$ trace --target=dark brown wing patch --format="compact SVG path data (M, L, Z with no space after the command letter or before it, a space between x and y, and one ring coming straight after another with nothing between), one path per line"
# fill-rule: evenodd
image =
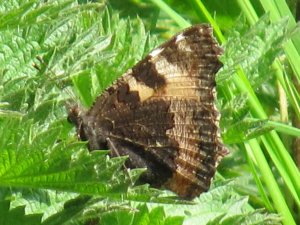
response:
M223 52L212 36L212 29L207 25L195 25L185 30L157 48L121 77L101 95L96 100L93 107L89 111L79 113L75 122L81 136L89 141L89 149L94 150L106 146L111 150L111 156L124 155L130 155L127 164L130 168L147 167L147 172L141 177L141 181L147 182L156 187L165 187L175 192L183 198L192 198L208 190L217 165L220 160L227 152L220 141L219 126L218 122L219 114L214 104L215 96L215 75L221 66L218 56Z

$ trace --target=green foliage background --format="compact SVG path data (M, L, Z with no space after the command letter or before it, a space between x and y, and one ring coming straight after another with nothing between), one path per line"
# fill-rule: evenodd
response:
M299 60L300 40L297 25L297 1L272 1L212 0L202 1L198 0L180 1L174 0L130 1L113 0L107 1L51 0L47 1L29 0L9 0L0 2L0 198L0 224L176 224L298 224L300 220L299 212L300 176L296 158L300 153L292 144L300 133L296 126L300 116L298 86L300 72L297 64ZM218 105L222 114L221 123L222 137L232 153L222 161L210 191L191 202L179 200L170 192L150 188L146 185L136 186L132 185L144 169L123 171L124 157L109 159L104 151L87 152L85 143L78 142L74 129L67 121L66 102L89 107L97 96L118 77L143 57L155 46L191 24L209 22L213 27L217 38L225 49L222 59L224 66L217 76L218 92Z

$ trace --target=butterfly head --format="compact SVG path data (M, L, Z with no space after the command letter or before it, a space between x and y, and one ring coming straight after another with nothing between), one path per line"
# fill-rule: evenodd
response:
M67 119L69 123L73 124L76 126L78 138L79 138L84 141L87 141L86 136L83 129L83 121L81 115L81 111L78 105L73 105L67 104L66 107L68 111L68 115Z
M87 114L81 107L77 105L73 106L67 106L68 108L68 121L73 124L74 124L77 130L77 134L79 139L83 141L88 141L88 146L89 150L99 150L108 149L107 138L106 126L102 125L107 123L104 122L106 121L101 121L103 122L101 126L98 126L96 122L94 117Z

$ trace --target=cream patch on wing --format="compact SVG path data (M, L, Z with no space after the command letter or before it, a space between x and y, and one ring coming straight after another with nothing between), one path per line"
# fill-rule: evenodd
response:
M158 58L152 58L151 63L155 65L155 69L157 73L164 77L165 81L166 81L166 85L163 89L155 90L153 97L167 97L183 99L190 98L199 99L199 83L198 78L192 77L189 72L184 70L175 63L169 63L165 57L160 57Z
M142 102L146 100L154 95L154 89L142 83L137 81L134 76L128 76L127 82L128 82L130 92L131 91L137 91L139 95L141 103Z

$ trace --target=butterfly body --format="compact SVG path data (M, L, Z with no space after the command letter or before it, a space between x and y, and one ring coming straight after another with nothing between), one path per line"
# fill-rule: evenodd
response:
M90 150L110 148L112 157L123 155L129 156L126 166L133 168L147 168L140 181L149 183L155 187L164 187L173 191L181 197L189 199L197 196L204 191L208 190L217 165L221 158L226 154L226 150L220 141L219 127L218 123L219 115L214 103L215 99L215 75L221 66L218 56L223 52L213 37L211 29L208 25L195 25L183 31L155 49L118 79L97 98L93 106L87 111L81 111L77 108L70 111L69 118L77 126L77 131L81 139L88 141Z

